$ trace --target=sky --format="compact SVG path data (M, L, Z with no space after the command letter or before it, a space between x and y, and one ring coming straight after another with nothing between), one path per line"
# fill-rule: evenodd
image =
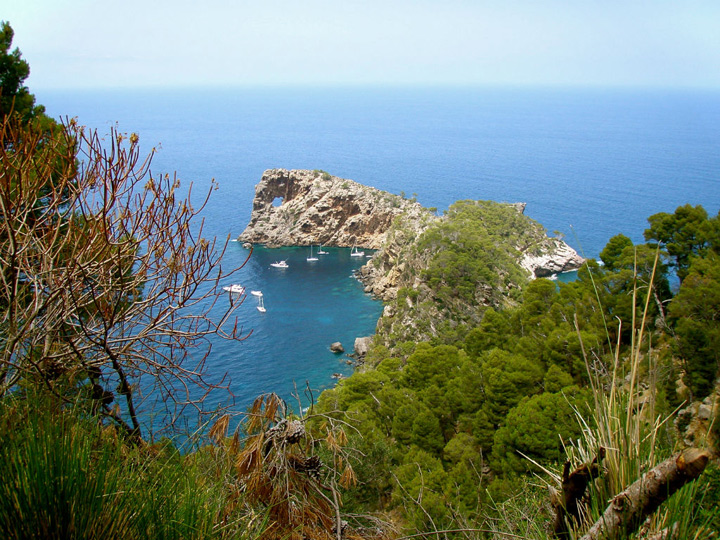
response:
M32 69L26 84L33 90L69 88L320 85L538 85L676 87L720 88L720 0L203 0L120 0L115 2L71 0L0 0L0 19L9 22L15 31L14 47L18 47Z

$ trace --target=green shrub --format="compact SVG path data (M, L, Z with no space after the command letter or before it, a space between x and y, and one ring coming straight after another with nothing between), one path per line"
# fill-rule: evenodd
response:
M11 397L0 402L0 438L2 445L0 470L0 536L4 538L25 539L43 538L168 539L254 538L257 531L248 517L232 512L233 498L222 481L222 473L211 452L203 451L182 455L168 442L152 445L130 446L120 439L114 428L101 426L96 418L85 418L78 410L51 406L46 403L17 400Z

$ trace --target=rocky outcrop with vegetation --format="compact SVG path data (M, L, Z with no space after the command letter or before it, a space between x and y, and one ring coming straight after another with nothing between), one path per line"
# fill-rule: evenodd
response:
M488 201L459 201L450 207L443 217L422 223L420 227L409 228L403 219L396 220L387 236L385 245L358 274L368 291L384 299L387 303L383 316L377 326L382 343L391 347L399 343L433 338L449 329L478 324L487 308L499 309L515 305L522 287L530 279L577 268L584 262L573 249L559 239L547 237L544 228L523 214L525 204L507 204Z
M419 285L418 279L407 280L407 269L423 267L433 258L431 252L418 257L418 246L422 244L419 250L424 251L434 242L424 233L435 234L444 229L453 229L458 221L469 217L463 209L476 209L478 223L466 223L468 239L477 234L488 234L495 237L493 250L507 250L513 263L519 265L526 273L526 277L545 277L578 269L585 261L575 250L560 239L548 237L541 225L524 215L525 203L508 204L485 201L459 201L442 218L424 219L418 221L415 217L401 214L387 233L385 242L372 261L361 270L359 277L373 294L387 301L395 299L399 288L409 286L415 288ZM453 231L444 237L442 243L466 249L467 243L459 238L460 231ZM435 249L438 253L445 249ZM487 220L496 220L492 224Z
M333 176L324 171L272 169L265 172L256 187L250 223L239 237L238 241L265 244L269 247L316 245L378 249L383 245L386 233L397 216L405 215L408 223L426 220L432 214L417 202L348 180Z
M372 266L363 271L363 279L375 295L386 300L394 298L398 290L397 279L405 265L397 263L397 256L404 248L417 240L430 224L448 219L447 216L440 218L430 209L424 208L415 201L318 170L300 170L270 169L265 172L256 187L250 222L238 238L242 242L261 243L270 247L311 245L316 244L340 247L357 247L382 250ZM532 276L541 277L576 269L582 264L583 260L576 252L561 240L548 238L541 227L531 220L525 219L528 228L533 229L532 242L516 246L521 266ZM504 205L522 216L526 206L523 202Z

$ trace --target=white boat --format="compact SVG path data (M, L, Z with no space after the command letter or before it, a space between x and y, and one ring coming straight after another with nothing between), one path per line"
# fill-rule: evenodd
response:
M365 255L364 251L358 251L356 247L354 246L351 251L350 257L362 257Z
M240 295L244 293L246 288L241 285L237 284L233 284L233 285L223 287L223 290L232 294L235 294Z
M263 293L261 291L257 290L253 290L249 293L252 295L258 297L262 297L263 295Z
M319 251L316 253L319 255L324 255L328 254L328 252L323 250L322 245L320 245Z
M318 258L313 256L312 244L310 247L310 255L307 259L308 262L311 262L318 261Z
M288 268L289 266L284 259L283 261L279 261L270 264L271 267L280 268Z
M265 313L266 312L266 308L264 307L264 303L262 293L259 297L258 295L258 304L257 308L259 312Z

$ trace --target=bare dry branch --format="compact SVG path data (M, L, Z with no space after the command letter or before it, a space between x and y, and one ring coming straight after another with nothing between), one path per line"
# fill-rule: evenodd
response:
M135 435L140 433L139 409L149 396L164 399L174 419L188 406L200 409L209 391L220 385L205 380L205 362L209 353L211 335L236 341L248 337L231 317L243 299L227 301L219 283L235 272L224 272L220 263L227 244L204 238L201 213L213 188L193 207L191 186L185 197L180 194L180 183L176 176L152 176L150 169L152 154L141 160L137 135L126 136L113 129L107 142L69 121L61 132L50 137L21 126L8 117L0 128L0 311L0 396L12 390L22 381L36 381L60 395L57 386L61 380L89 381L89 369L94 372L90 386L96 395L119 394L125 403L120 414L111 414L117 420L127 418Z
M570 462L565 463L562 476L562 494L555 497L551 501L555 511L554 533L557 538L570 538L570 529L568 525L578 527L581 523L581 509L585 502L587 487L599 474L601 463L605 455L605 449L601 448L592 462L580 465L571 474L570 469Z
M698 478L704 470L711 456L709 452L695 448L690 448L664 461L648 472L622 492L615 496L601 517L580 540L596 540L618 537L620 533L628 534L636 530L642 523L645 518L655 512L660 505L684 485Z

